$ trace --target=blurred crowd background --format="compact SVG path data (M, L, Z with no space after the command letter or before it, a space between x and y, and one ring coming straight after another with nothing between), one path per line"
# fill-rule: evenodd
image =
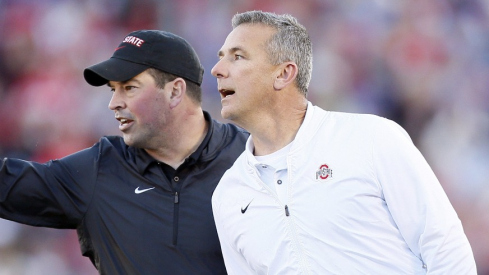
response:
M308 98L315 104L328 110L377 114L394 120L405 128L433 168L463 223L477 262L479 275L489 274L489 0L483 0L239 0L235 1L217 0L0 0L0 157L14 157L42 162L61 157L92 145L102 136L119 134L116 120L107 107L111 94L108 87L94 88L85 83L82 73L85 67L109 58L127 33L139 29L161 29L175 33L185 38L195 47L205 68L203 88L204 108L220 121L220 101L215 79L209 72L217 60L217 53L231 29L230 20L235 13L252 9L293 14L309 30L314 50L314 71ZM81 256L76 233L72 230L60 230L31 227L0 219L0 274L97 274L89 260Z

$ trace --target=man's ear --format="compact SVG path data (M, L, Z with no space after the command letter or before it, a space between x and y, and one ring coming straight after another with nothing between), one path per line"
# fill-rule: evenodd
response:
M276 90L280 90L293 83L297 77L298 71L297 65L293 62L287 62L280 65L279 66L277 70L277 75L274 82L274 89Z
M170 108L172 109L179 105L180 103L183 99L185 95L186 91L186 83L184 79L180 78L177 78L171 82L172 84L171 88L170 101Z

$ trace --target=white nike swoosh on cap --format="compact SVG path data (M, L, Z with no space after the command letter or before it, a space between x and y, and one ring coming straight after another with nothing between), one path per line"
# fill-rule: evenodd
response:
M139 194L153 189L156 187L146 188L148 189L142 189L140 190L138 186L135 190L135 194Z

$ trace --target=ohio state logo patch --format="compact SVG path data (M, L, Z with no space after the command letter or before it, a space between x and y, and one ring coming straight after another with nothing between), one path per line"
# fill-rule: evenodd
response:
M326 180L330 178L332 178L333 174L332 169L326 164L322 164L319 168L316 173L316 179L317 181L322 180Z

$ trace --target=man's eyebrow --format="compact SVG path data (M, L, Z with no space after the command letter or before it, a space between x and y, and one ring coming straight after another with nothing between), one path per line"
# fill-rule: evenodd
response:
M238 52L236 51L241 51L245 53L247 52L242 48L240 47L233 47L226 51L232 54L233 53ZM219 56L217 57L222 57L224 55L224 51L223 50L219 50L217 55Z
M122 85L125 85L131 82L136 82L136 84L142 84L140 83L142 82L137 79L134 78L130 79L126 81L114 81L112 82L119 83ZM107 86L112 87L110 83L110 80L107 84Z
M131 82L134 82L139 85L140 83L141 85L141 81L140 80L135 78L132 78L126 81L123 81L120 83L124 85L129 83Z

